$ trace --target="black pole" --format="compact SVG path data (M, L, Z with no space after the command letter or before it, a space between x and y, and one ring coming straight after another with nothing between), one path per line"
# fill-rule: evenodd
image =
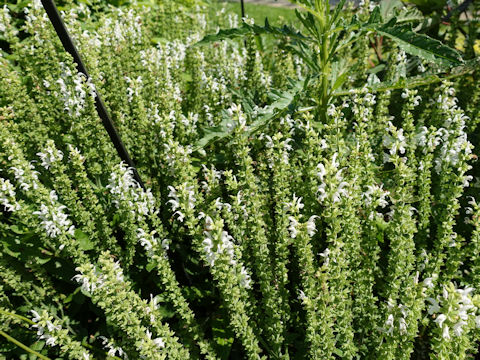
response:
M241 13L242 19L245 18L245 13L244 0L241 0Z
M89 79L89 76L81 57L76 48L72 39L69 35L67 29L53 0L41 0L44 8L64 48L73 58L77 66L77 70L82 73ZM98 92L95 89L95 103L96 109L109 136L119 156L127 165L133 169L134 178L143 189L146 189L139 175L135 165L131 159L116 129Z

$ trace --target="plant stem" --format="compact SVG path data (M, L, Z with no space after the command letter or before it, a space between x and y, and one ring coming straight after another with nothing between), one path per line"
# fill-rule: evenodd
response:
M0 335L1 335L14 344L28 352L35 355L39 358L45 360L49 360L51 359L39 353L27 346L22 343L1 330L0 331Z
M28 324L33 324L35 323L31 320L23 316L13 313L0 309L0 314L2 314L8 316L13 317L18 319L30 323Z

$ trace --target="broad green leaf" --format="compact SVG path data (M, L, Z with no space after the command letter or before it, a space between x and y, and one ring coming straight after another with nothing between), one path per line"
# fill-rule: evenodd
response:
M380 10L382 18L386 20L387 21L392 17L396 15L397 9L403 8L403 4L401 0L382 0L380 3Z
M298 95L308 82L308 79L295 82L290 90L283 92L274 91L269 94L273 101L271 104L258 111L256 118L250 126L247 132L249 134L254 132L266 125L270 121L280 115L286 110L288 110ZM224 110L223 115L223 120L218 125L204 129L202 138L195 143L193 147L193 151L197 151L214 142L229 136L234 131L234 125L228 114Z
M25 233L25 231L19 228L18 225L15 224L10 226L10 230L16 234L19 234L20 235Z
M330 89L330 93L340 88L345 82L348 78L348 76L351 72L351 65L346 58L342 58L332 63L331 68L329 79L331 85Z
M367 73L370 74L376 74L384 70L385 70L386 66L385 64L380 64L376 66L367 70Z
M421 12L415 8L406 8L401 11L400 11L397 16L397 23L418 22L423 22L425 19Z
M91 250L95 247L94 246L93 242L88 238L88 235L83 232L79 229L76 229L74 234L80 248L85 251Z
M281 116L288 111L292 109L293 104L297 101L298 96L306 89L310 79L306 78L292 83L292 87L290 90L283 92L273 92L269 95L274 98L273 103L259 111L258 115L254 122L249 127L247 133L252 134L265 126L272 120Z
M222 120L217 126L210 127L203 129L203 134L202 138L197 141L193 147L193 151L197 151L203 148L214 141L221 139L231 134L234 128L232 121L226 112L223 112L222 116Z
M382 35L390 38L397 43L399 47L407 53L442 66L460 65L463 61L461 57L457 51L443 44L439 41L422 34L415 33L408 26L391 26L392 22L391 20L389 23L378 26L372 26L371 29Z
M147 267L145 267L148 272L151 272L156 266L156 264L152 262L150 262L145 266Z

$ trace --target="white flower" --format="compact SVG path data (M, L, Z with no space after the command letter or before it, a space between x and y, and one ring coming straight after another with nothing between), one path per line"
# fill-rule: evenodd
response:
M67 235L73 236L75 229L68 217L63 211L66 207L62 205L55 206L55 202L57 197L53 190L50 195L51 202L52 203L48 206L42 203L39 211L32 212L37 215L41 221L41 224L49 237L55 238L62 234Z
M150 189L144 190L134 179L133 168L129 168L123 161L117 165L112 173L111 172L109 183L107 187L112 195L114 203L118 209L122 206L130 210L132 214L140 218L149 214L154 214L158 212L155 206L155 199Z
M252 288L251 287L251 280L250 276L247 272L244 266L242 266L241 269L240 276L239 274L240 281L240 285L245 288L248 289Z
M5 211L13 212L20 210L21 206L18 203L16 199L16 193L13 184L7 179L0 178L0 205L3 206Z
M31 320L36 323L37 322L41 320L41 317L38 312L34 310L30 310L30 311L34 316L35 317L31 319Z
M53 346L57 345L56 344L56 342L57 338L55 337L50 336L46 336L46 345Z
M428 307L428 312L430 315L436 313L437 313L440 311L440 307L438 301L430 297L426 299L432 304Z
M443 324L447 318L445 314L441 314L437 316L437 318L433 321L436 322L438 324L440 328L442 328Z
M446 325L443 329L442 333L442 337L447 340L450 340L449 327Z
M394 318L393 314L389 314L385 323L385 325L387 328L387 334L392 334L394 329Z
M430 288L430 289L434 287L434 283L433 282L434 278L432 277L428 277L430 278L426 278L423 280L423 284L426 288Z
M288 229L290 232L291 239L292 238L296 238L298 231L297 232L298 221L292 216L289 217L290 225Z
M407 332L407 327L406 320L402 317L401 319L400 317L399 324L399 328L400 334L406 334Z
M324 259L324 265L328 266L329 262L329 259L330 251L328 247L323 251L324 252L317 254L323 257Z
M324 164L321 163L317 165L318 173L317 171L317 175L322 181L323 179L326 174L326 170Z
M41 164L44 168L48 170L52 164L63 159L63 153L59 150L57 150L52 147L47 146L44 153L40 152L36 154L40 157L41 163Z
M460 320L453 326L453 332L455 336L461 336L461 335L463 331L462 327L465 325L467 325L467 322Z
M302 290L299 291L298 299L304 303L308 298Z
M315 219L319 217L315 215L313 215L308 219L306 227L308 235L311 237L316 233L316 230Z
M159 348L164 348L165 346L165 344L162 338L158 337L160 338L157 338L153 339L153 343Z
M290 202L285 203L286 208L291 211L293 212L297 212L297 213L302 209L304 208L304 204L302 202L302 197L296 197L295 193L294 195L293 193L293 200Z
M209 264L212 268L217 257L216 251L215 253L213 250L213 244L211 239L209 238L207 238L203 240L204 250L206 255L207 263Z
M330 104L327 109L327 115L333 117L336 113L336 108L334 104Z

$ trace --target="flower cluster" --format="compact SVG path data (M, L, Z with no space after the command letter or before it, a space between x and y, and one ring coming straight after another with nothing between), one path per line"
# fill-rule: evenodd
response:
M49 140L51 141L48 141L46 147L43 152L38 152L37 154L41 161L41 165L46 169L48 170L55 162L58 162L63 160L63 152L55 148L53 141ZM22 173L18 175L21 177L24 174Z
M195 208L195 204L196 200L194 191L193 190L193 186L185 184L183 184L178 187L178 194L176 189L172 186L168 186L169 192L168 196L171 198L168 202L171 206L172 210L180 222L183 222L185 215L182 211L177 209L181 208L181 201L185 202L185 208L192 210Z
M202 241L207 262L209 266L213 267L218 260L225 259L233 266L237 266L237 261L235 257L235 246L233 237L226 231L222 229L218 229L218 227L210 216L206 215L205 218L205 228L204 235L207 237ZM250 289L251 279L244 266L241 265L238 275L241 286L247 289Z
M69 235L73 236L75 231L75 227L69 219L67 214L65 214L63 210L66 209L66 206L58 204L58 198L55 191L53 189L50 193L50 201L47 205L41 204L39 211L35 211L33 214L37 215L40 220L41 220L41 224L45 230L48 236L54 238L62 234Z
M403 129L397 129L390 121L386 130L386 134L384 135L382 145L388 150L384 155L384 162L388 162L391 161L391 157L397 155L401 155L405 154L406 149L407 145L405 137L403 133Z
M13 184L7 179L0 178L0 205L2 205L5 211L12 212L20 210L21 206L16 199L16 193Z
M122 162L115 167L113 172L110 175L109 184L106 186L112 195L114 204L119 207L121 202L126 202L131 212L136 216L144 216L156 213L155 200L150 189L144 191L134 179L133 173L133 169Z
M15 180L19 183L19 187L23 190L28 192L31 187L35 191L38 187L38 172L34 170L34 166L29 162L28 167L31 178L29 181L25 175L25 170L20 167L12 167L10 168L14 173ZM43 166L43 159L42 164Z
M59 346L63 352L67 353L70 359L85 360L93 359L89 351L82 346L78 341L72 340L68 334L68 330L62 328L61 322L57 319L56 319L45 310L41 309L38 313L36 310L30 310L34 317L32 319L33 323L32 328L37 329L37 335L40 340L45 340L46 345L53 347L55 346Z
M441 332L442 339L451 340L452 336L459 337L464 333L475 327L480 327L480 316L477 316L478 307L473 304L473 298L472 293L474 289L469 287L463 288L457 288L452 284L448 284L443 287L442 293L433 298L426 298L429 303L428 310L428 314L431 315Z
M112 357L116 356L118 353L118 356L123 358L124 359L128 359L128 356L121 346L116 346L113 340L109 339L104 336L99 336L98 339L102 340L102 344L106 350L108 350L107 354Z
M400 335L405 335L407 332L407 324L406 320L409 315L409 311L407 307L403 304L399 304L396 306L392 299L389 299L387 305L388 310L389 314L385 323L385 328L384 330L387 334L392 335L397 327Z
M87 96L91 96L91 99L95 99L96 95L95 87L92 81L83 74L79 72L75 75L68 67L64 66L64 72L63 77L58 79L56 82L59 88L59 93L56 94L64 102L64 109L70 116L79 118L81 116L86 106ZM52 86L48 81L44 81L44 86L49 90Z
M328 199L334 203L339 202L343 198L348 198L348 182L344 181L344 177L343 174L345 169L339 169L339 164L337 160L338 154L334 153L330 161L325 163L319 163L317 166L317 176L321 182L317 191L317 198L322 204Z
M154 252L159 244L164 251L167 251L169 248L169 239L164 239L160 241L154 236L156 232L154 229L151 233L146 233L144 229L138 227L137 234L138 242L143 246L149 257L153 256Z

